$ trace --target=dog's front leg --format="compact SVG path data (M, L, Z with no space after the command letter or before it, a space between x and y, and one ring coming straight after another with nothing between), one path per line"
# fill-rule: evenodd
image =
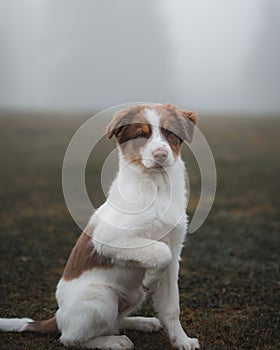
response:
M113 262L117 264L126 265L132 263L146 270L144 281L144 287L149 288L157 279L158 281L163 271L167 269L172 259L172 254L170 249L165 243L150 239L133 235L130 230L126 231L124 230L107 236L103 234L99 236L99 232L97 230L94 239L94 245L98 253L104 256L111 258Z
M157 310L159 318L161 322L166 329L168 333L172 346L178 349L183 350L194 350L199 348L199 344L197 338L189 338L184 331L182 327L179 319L180 313L179 301L178 280L179 262L175 259L169 267L165 272L156 289L154 292L153 297L155 308Z

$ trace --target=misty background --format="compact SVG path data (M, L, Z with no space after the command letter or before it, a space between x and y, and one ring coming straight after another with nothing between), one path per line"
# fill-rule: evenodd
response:
M0 4L0 37L1 49L0 72L0 110L37 111L91 111L129 102L168 102L191 109L214 113L280 114L280 0L274 0L194 0L105 0L2 0Z
M106 123L112 116L112 109L89 125L90 117L100 110L124 103L141 102L169 102L184 108L197 111L199 116L199 129L207 141L214 157L217 173L217 188L214 204L206 220L195 234L189 235L183 251L179 277L181 318L183 326L188 328L189 336L199 338L201 349L221 350L246 349L280 350L279 322L280 297L279 288L280 198L279 191L280 149L280 0L0 0L0 294L0 317L30 317L37 320L50 319L57 310L54 292L71 250L81 232L76 222L86 224L93 207L81 199L85 189L95 209L105 201L108 188L116 173L118 159L115 150L115 140L104 137ZM191 147L183 146L182 157L186 165L189 198L187 210L191 223L200 200L201 190L209 189L209 155L200 144L194 151L194 142ZM62 350L56 335L28 335L1 333L0 349L10 350L21 349L35 350L42 349ZM136 349L155 350L171 350L165 331L150 335L128 330ZM65 188L64 159L69 159L69 143L79 129L78 147L72 148L73 161L67 166L68 186L78 217L72 218L63 192ZM74 179L85 169L80 165L86 163L84 186ZM202 214L212 198L208 193L201 201ZM144 315L153 315L151 302L144 304ZM88 145L95 146L86 162ZM198 163L195 154L208 158ZM201 166L206 169L201 177Z

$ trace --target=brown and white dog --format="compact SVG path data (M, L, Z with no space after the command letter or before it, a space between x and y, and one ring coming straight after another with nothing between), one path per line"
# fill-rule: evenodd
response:
M197 120L196 113L180 110L169 104L159 105L137 105L116 113L107 128L108 138L116 137L119 153L119 171L111 186L107 200L91 217L86 228L79 238L70 256L61 279L58 284L56 294L58 309L54 318L44 321L34 321L30 319L0 319L0 331L31 331L44 333L54 331L61 332L60 342L66 346L75 346L91 349L133 349L133 342L125 335L119 335L122 329L133 329L150 332L165 328L174 347L183 350L193 350L199 347L197 339L187 337L179 321L179 309L178 276L180 256L187 228L185 170L180 154L183 141L191 142ZM158 318L134 317L128 316L141 305L147 292L151 292Z

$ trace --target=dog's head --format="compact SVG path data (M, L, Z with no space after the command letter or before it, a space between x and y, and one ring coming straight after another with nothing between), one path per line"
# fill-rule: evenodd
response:
M127 162L149 169L159 169L173 165L179 156L183 141L191 142L193 137L197 117L196 113L182 110L169 104L158 105L137 105L117 112L107 127L107 135L109 139L115 134L118 146L123 156Z

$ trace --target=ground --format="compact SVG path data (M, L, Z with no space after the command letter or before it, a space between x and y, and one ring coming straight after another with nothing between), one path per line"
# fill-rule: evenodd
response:
M212 149L217 166L218 184L215 202L208 218L198 231L188 237L183 253L180 276L181 321L190 336L199 338L202 350L233 350L258 349L275 350L280 348L279 323L279 173L280 119L265 117L218 117L201 115L200 126ZM1 300L0 317L30 317L37 320L51 317L56 309L55 288L71 249L80 231L68 212L64 201L61 184L61 170L64 153L73 134L88 116L70 116L18 115L7 114L0 116L1 197L0 206L1 262ZM56 335L19 334L1 333L0 338L0 350L63 349ZM88 191L95 205L99 205L104 199L100 184L100 171L107 144L113 147L113 142L104 140L104 146L98 152L99 156L89 161L87 168ZM137 349L157 350L170 349L165 331L154 334L143 334L139 332L127 332ZM188 210L192 218L199 194L200 179L196 163L189 151L184 151L184 158L187 162L191 187L191 196ZM152 305L149 299L141 312L145 315L153 315Z

